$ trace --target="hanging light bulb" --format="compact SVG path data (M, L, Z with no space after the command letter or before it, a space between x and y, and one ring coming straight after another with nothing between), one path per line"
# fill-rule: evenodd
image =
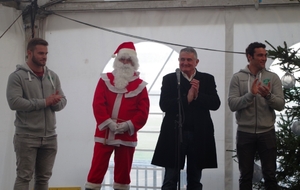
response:
M298 120L294 122L291 128L292 132L297 135L300 136L300 121Z
M259 164L254 163L253 174L252 182L257 183L255 182L260 182L263 177L262 173L261 166L257 165Z
M294 76L292 76L294 75L288 72L287 72L282 76L281 80L283 87L287 89L295 87L295 84L296 80Z

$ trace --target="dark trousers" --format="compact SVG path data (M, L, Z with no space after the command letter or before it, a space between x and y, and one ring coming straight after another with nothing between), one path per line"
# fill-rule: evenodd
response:
M252 190L252 186L253 170L255 153L258 152L260 158L262 169L263 176L265 183L265 190L274 190L278 189L277 182L275 177L276 165L276 157L277 153L276 146L276 139L275 130L273 129L269 131L264 133L258 133L256 134L237 131L237 154L239 166L240 173L239 184L239 190Z
M200 182L202 174L202 169L197 168L197 161L194 156L193 156L195 152L191 147L190 145L193 141L194 135L193 137L193 132L184 131L183 133L182 154L183 157L187 156L187 190L202 190L202 185ZM173 168L165 168L165 173L164 178L163 185L161 189L164 190L176 190L177 188L178 177L178 173L177 169Z

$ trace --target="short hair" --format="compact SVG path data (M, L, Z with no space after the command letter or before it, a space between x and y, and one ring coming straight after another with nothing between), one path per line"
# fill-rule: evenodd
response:
M193 53L194 54L196 59L197 59L197 53L195 49L191 47L186 47L182 49L181 48L180 53L183 52Z
M27 50L34 51L35 47L38 45L48 46L48 42L45 40L41 38L33 38L28 42L27 49Z
M265 50L266 46L266 45L262 43L258 42L254 42L250 44L249 44L245 51L247 59L249 58L247 56L249 55L253 57L254 56L254 52L256 48L264 48Z

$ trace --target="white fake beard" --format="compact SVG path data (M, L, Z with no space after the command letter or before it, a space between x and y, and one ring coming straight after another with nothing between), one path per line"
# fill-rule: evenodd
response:
M115 66L114 79L114 84L116 88L120 89L124 89L128 84L130 80L134 74L135 70L133 66L130 64L123 64L122 62L118 61L116 61L114 65Z

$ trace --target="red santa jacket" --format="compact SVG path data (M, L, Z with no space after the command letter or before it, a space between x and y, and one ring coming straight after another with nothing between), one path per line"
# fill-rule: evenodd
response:
M111 73L105 73L107 74L102 74L95 91L93 103L93 110L97 125L95 133L95 141L98 142L109 145L113 145L117 146L122 145L133 147L137 146L137 131L142 128L145 124L147 120L149 111L149 100L148 93L146 87L147 83L140 79L137 72L132 78L132 79L127 86L123 89L117 89L114 85L114 75ZM107 125L113 121L118 123L126 121L129 125L129 130L122 134L115 134L109 129Z

